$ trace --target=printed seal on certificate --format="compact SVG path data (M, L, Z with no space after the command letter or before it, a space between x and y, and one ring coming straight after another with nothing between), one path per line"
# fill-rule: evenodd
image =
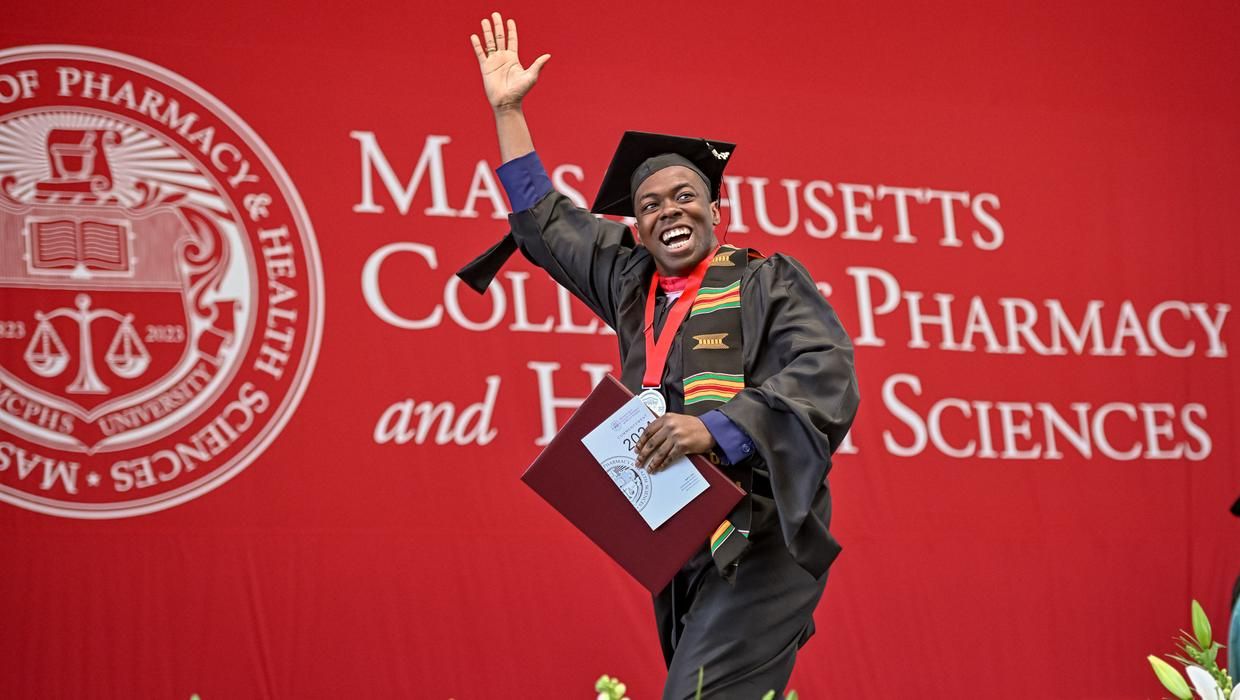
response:
M602 465L607 473L630 502L640 512L649 501L652 493L651 476L646 470L637 468L635 458L618 456L606 459Z

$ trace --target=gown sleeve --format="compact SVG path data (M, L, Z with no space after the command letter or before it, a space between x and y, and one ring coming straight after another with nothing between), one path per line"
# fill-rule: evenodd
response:
M542 268L611 327L616 329L617 311L620 294L620 274L633 254L635 243L629 229L621 224L600 218L576 206L563 194L553 191L543 196L532 208L509 215L509 222L517 244L530 260Z
M748 386L719 409L753 439L758 457L767 469L785 543L798 562L817 577L822 574L840 549L828 532L829 495L824 485L833 454L851 427L860 397L854 369L852 343L833 311L802 266L787 256L775 255L759 263L742 288L744 351Z

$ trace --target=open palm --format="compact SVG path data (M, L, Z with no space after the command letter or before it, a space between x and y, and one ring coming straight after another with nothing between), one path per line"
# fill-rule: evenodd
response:
M481 20L483 38L471 33L471 41L479 62L487 98L494 110L519 105L524 97L534 85L544 64L551 58L549 54L540 55L529 68L522 67L518 55L518 36L515 20L509 19L506 25L497 11L490 18Z

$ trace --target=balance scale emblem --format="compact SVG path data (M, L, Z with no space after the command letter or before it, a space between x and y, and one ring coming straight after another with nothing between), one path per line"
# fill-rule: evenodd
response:
M295 409L313 368L322 328L320 261L309 220L291 182L269 149L236 115L201 88L162 67L122 54L84 46L31 46L0 51L0 72L26 71L29 99L0 104L0 501L49 514L81 518L127 517L174 506L217 488L245 468L272 443ZM96 87L75 93L74 76ZM285 258L273 269L271 245Z
M48 313L36 311L37 326L24 357L31 370L40 377L56 377L63 373L71 357L50 321L62 317L76 321L79 340L78 361L79 369L73 382L65 388L67 392L78 394L109 394L111 389L100 380L94 364L94 347L90 330L92 321L102 318L118 321L119 325L105 356L106 364L113 374L126 379L140 377L150 364L150 355L133 327L134 314L122 315L111 309L91 310L91 296L83 293L76 296L76 309L58 308Z

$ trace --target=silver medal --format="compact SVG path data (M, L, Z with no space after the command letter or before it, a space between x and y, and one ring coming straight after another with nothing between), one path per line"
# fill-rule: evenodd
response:
M645 389L639 396L642 402L657 416L661 416L665 414L667 409L665 400L662 394L656 389Z

